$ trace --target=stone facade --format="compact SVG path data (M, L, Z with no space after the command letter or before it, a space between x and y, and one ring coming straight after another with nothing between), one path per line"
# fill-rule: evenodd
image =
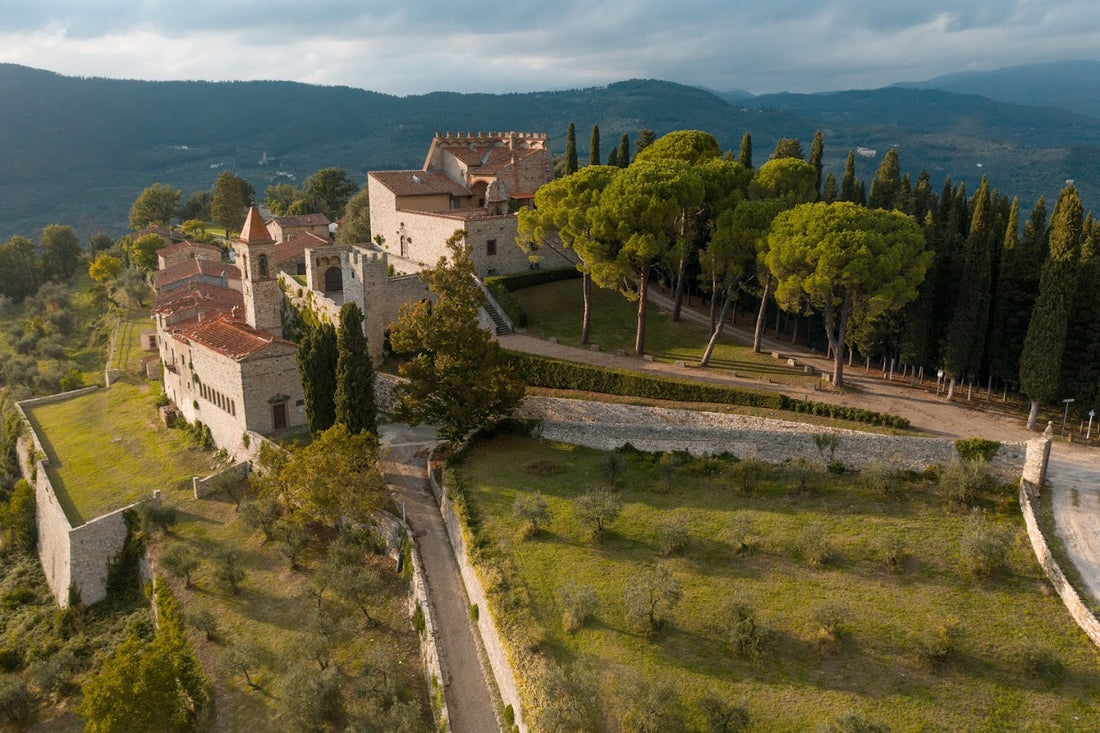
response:
M190 260L200 260L212 262L220 262L223 254L222 249L214 245L203 243L195 243L185 240L162 248L157 251L158 265L158 270L168 270L185 264Z
M305 215L273 217L265 222L267 230L272 238L278 243L286 242L296 234L303 233L309 233L327 240L330 239L330 221L324 214L314 213Z

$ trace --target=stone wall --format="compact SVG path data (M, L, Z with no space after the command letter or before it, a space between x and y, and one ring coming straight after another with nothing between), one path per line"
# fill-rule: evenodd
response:
M203 499L221 490L222 486L221 481L226 478L237 482L248 476L252 465L247 461L241 461L205 477L192 477L193 494L195 499Z
M409 540L412 573L409 603L409 615L413 615L417 606L421 609L424 620L424 631L420 636L421 654L429 695L433 695L432 682L442 686L444 682L441 661L443 651L436 629L436 613L429 596L422 563L416 543ZM376 534L383 542L390 557L400 560L406 539L412 535L405 523L386 513L377 513ZM442 708L436 721L441 730L449 730L449 714L445 696L441 696ZM435 710L433 700L433 715Z
M1038 499L1040 487L1044 479L1051 446L1050 438L1038 438L1027 442L1027 456L1020 486L1019 500L1029 539L1039 563L1073 619L1096 646L1100 648L1100 622L1065 576L1049 547L1038 523L1035 503Z
M504 705L513 707L515 726L521 731L528 730L522 715L523 709L514 674L506 649L497 627L487 595L468 555L460 521L456 514L445 485L441 485L431 469L433 458L429 457L429 476L432 490L440 504L440 509L470 603L477 605L479 611L476 626Z
M729 452L741 459L750 458L776 463L801 457L831 460L829 455L822 456L815 445L814 435L833 432L840 440L834 456L848 468L860 469L872 461L881 461L896 469L921 471L933 464L945 464L957 455L951 439L888 435L825 427L819 428L802 423L741 415L674 409L665 409L544 397L527 397L517 415L542 420L542 437L601 450L614 449L628 443L641 450L650 452L684 450L694 454ZM1024 456L1023 444L1003 444L991 465L994 472L1005 481L1017 476Z
M16 404L25 427L16 447L21 473L34 486L36 501L37 546L41 565L52 593L60 606L67 607L71 588L77 589L83 603L92 604L106 598L106 584L109 565L122 549L127 532L123 512L138 506L140 502L74 527L67 516L48 475L49 460L37 435L26 415L25 408L61 401L92 391L98 387L91 387L74 391L20 402Z

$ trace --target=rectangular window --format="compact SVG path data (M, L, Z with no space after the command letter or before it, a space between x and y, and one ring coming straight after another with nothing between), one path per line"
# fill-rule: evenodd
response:
M495 256L497 253L497 239L489 239L486 243L486 252L487 256Z

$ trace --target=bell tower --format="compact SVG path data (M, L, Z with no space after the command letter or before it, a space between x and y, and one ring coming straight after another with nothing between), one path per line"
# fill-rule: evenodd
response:
M281 305L282 297L274 261L276 243L269 233L257 208L253 205L249 210L240 235L234 244L235 261L242 274L242 290L245 309L245 320L252 327L282 337Z

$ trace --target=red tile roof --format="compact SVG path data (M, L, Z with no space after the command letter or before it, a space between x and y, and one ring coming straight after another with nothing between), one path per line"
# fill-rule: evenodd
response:
M296 232L287 240L277 245L274 251L274 261L277 265L297 257L303 255L306 248L316 248L334 245L329 239L318 236L310 232Z
M239 291L203 283L192 283L187 287L179 288L157 294L151 311L157 314L169 315L191 309L206 314L222 313L231 315L234 308L243 308L243 296Z
M176 283L189 278L201 275L218 278L225 278L227 282L241 279L240 271L233 264L194 259L190 259L178 265L158 272L156 278L155 286L157 290L166 285Z
M274 344L289 347L292 351L295 347L293 343L267 332L257 330L240 321L222 317L202 321L176 334L177 338L199 344L235 361L241 361Z
M272 217L271 221L273 221L283 228L295 228L319 226L323 226L327 227L331 222L323 213L314 213L310 214L293 216Z
M206 243L194 243L187 240L183 240L163 247L157 250L157 254L161 256L169 256L185 250L192 249L207 251L211 253L217 253L219 258L223 250L218 246Z
M239 236L238 241L247 244L273 243L274 241L266 227L257 207L253 206L249 209L246 221Z
M444 173L437 171L409 170L405 171L376 171L369 174L397 196L433 195L446 194L463 197L473 196L472 192L465 186Z

